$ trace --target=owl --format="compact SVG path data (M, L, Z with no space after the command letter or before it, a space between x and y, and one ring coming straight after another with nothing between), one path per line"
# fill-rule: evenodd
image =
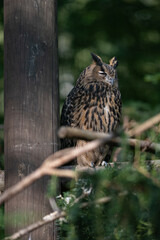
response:
M100 132L109 133L116 130L119 125L121 116L121 96L120 92L118 88L118 80L116 68L118 64L118 60L114 57L110 60L109 64L104 63L100 57L93 53L91 53L93 63L84 69L84 70L80 75L74 87L69 94L66 99L62 109L61 118L61 126L65 126L76 127L85 130L95 131ZM112 151L112 147L107 145L105 146L101 146L96 149L77 157L77 164L81 166L87 166L92 167L99 166L103 164L107 164L110 159ZM61 141L61 147L65 148L73 146L84 146L87 142L83 140L77 140L65 139Z

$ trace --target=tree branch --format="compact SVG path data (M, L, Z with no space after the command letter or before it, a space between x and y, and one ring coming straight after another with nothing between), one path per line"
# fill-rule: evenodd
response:
M64 177L71 178L73 175L74 177L73 172L75 169L78 173L81 172L94 173L95 171L104 169L106 168L102 166L98 166L94 168L86 167L82 167L78 166L76 167L75 165L72 165L68 166L62 166L61 169L66 170L70 170L71 172L70 174L68 171L64 172L62 170L61 174L57 175L55 170L51 171L53 170L48 171L48 174L51 175L55 175L59 176L63 178ZM156 167L160 167L160 159L155 159L157 160L146 160L146 163L150 165L154 165ZM116 166L121 167L127 164L129 164L129 162L113 162L109 163L110 168L111 167L115 167ZM4 178L1 182L1 175L5 176L4 175L4 171L1 171L0 174L0 181L1 191L4 191ZM73 171L71 171L72 169Z
M7 200L21 191L27 187L40 178L45 175L49 175L54 174L60 176L75 177L75 173L68 170L61 172L62 170L55 169L67 163L78 156L88 151L90 151L104 144L109 144L117 146L121 145L121 138L113 136L115 134L107 134L81 130L74 128L64 127L60 128L59 135L61 137L74 137L86 140L97 139L86 144L85 146L81 147L66 149L59 151L54 154L50 155L42 164L39 168L19 182L15 186L11 187L1 194L0 199L0 204ZM160 152L160 144L152 143L146 141L142 141L135 139L129 139L125 142L132 147L139 146L140 148L153 153Z
M156 185L159 189L160 187L160 181L149 173L146 169L142 167L137 165L138 164L134 164L135 169L141 174L152 181L154 185Z
M58 136L61 138L74 138L78 139L92 141L90 140L101 139L108 137L113 136L113 134L107 134L102 132L98 132L86 130L83 130L78 128L66 127L62 126L62 128L61 126L58 132Z
M143 123L138 126L137 126L134 128L128 131L127 134L131 137L140 135L142 133L147 130L151 128L156 124L160 122L160 114L158 114L153 117L149 119Z
M82 130L77 128L65 127L61 127L58 133L59 137L62 138L73 138L85 140L90 141L96 139L101 139L103 142L103 144L107 143L108 145L119 146L120 146L122 141L120 137L115 137L115 135L111 134L107 134L98 132L94 132L87 130ZM127 144L133 148L134 148L139 145L140 149L145 149L146 152L152 152L150 153L160 152L160 144L155 143L151 143L148 141L144 141L136 139L132 139L128 138L126 141L126 145Z
M109 202L114 198L110 196L105 196L107 197L100 198L96 200L95 201L82 203L80 206L82 208L95 204L101 204ZM122 192L121 191L118 195L118 197L124 196L128 194L128 192L126 191Z
M56 211L44 217L43 220L37 222L32 224L29 226L21 230L9 237L6 237L5 240L14 240L19 238L46 224L62 217L64 217L66 216L66 212L58 211ZM87 202L80 204L80 208L84 208L94 204L101 204L109 202L114 198L111 196L105 196L107 197L100 198L96 200L91 202ZM134 166L138 172L145 176L145 177L149 179L158 187L160 187L160 183L157 179L150 175L150 173L148 172L143 168L136 165L134 165ZM127 195L128 193L127 191L123 191L118 194L118 197L122 197ZM89 194L83 194L73 202L76 204L80 199Z
M15 240L25 235L42 226L56 220L57 219L61 218L66 216L66 212L62 211L59 212L57 211L54 212L44 217L43 216L43 220L41 220L26 227L27 228L22 229L16 233L15 233L11 236L5 238L5 240ZM91 202L85 203L80 204L80 208L84 208L93 204L101 204L109 202L113 199L113 198L109 196L107 197L100 198L96 200ZM118 194L118 197L124 196L128 194L127 191L125 191ZM83 197L81 197L77 199L78 200L73 203L75 204Z
M14 240L24 236L25 235L40 227L42 227L44 225L54 221L57 219L61 218L67 215L66 214L64 211L60 212L57 211L52 213L48 215L47 215L41 220L26 227L27 228L22 229L19 231L15 233L11 236L5 238L5 240Z
M5 192L0 195L0 204L17 194L24 189L43 176L46 175L55 173L53 174L60 176L60 175L65 177L67 175L67 178L70 174L70 177L75 177L75 173L73 171L72 173L67 170L66 169L67 173L65 176L64 173L64 169L62 175L61 172L63 170L56 170L55 168L59 167L70 161L80 155L86 152L94 149L98 147L113 138L113 136L108 136L105 140L101 139L98 139L86 144L86 145L82 147L76 148L65 149L57 152L56 153L49 156L42 164L39 168L29 175L23 179L15 185L6 190Z

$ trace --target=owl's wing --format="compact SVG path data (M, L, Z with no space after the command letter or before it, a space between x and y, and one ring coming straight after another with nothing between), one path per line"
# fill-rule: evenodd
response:
M89 129L88 125L86 126L88 118L88 116L90 105L90 104L94 105L91 102L92 95L93 93L93 89L90 89L90 91L82 85L78 85L73 88L67 97L65 101L62 109L61 116L60 125L63 126L77 127L80 128ZM61 146L62 150L64 148L71 147L76 145L76 141L74 139L74 141L70 139L62 139L61 142ZM96 102L94 104L96 107Z
M74 121L74 115L76 114L77 108L76 104L77 104L78 99L80 99L80 90L76 87L74 87L69 94L66 99L62 108L60 123L61 127L62 126L76 127L77 126L75 122ZM67 139L61 139L61 149L75 146L76 142L74 140L65 138Z

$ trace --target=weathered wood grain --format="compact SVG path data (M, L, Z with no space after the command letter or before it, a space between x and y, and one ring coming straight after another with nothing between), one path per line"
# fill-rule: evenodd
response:
M58 143L56 134L58 125L58 73L57 50L56 5L56 0L42 0L38 1L32 0L6 0L4 3L4 40L5 38L4 51L5 95L5 122L4 126L5 136L5 179L6 189L13 185L40 166L43 160L57 149ZM36 221L51 211L48 200L46 196L47 177L41 179L5 204L6 222L6 235L10 235L23 227ZM44 239L51 240L55 239L53 234L54 230L52 223L33 232L31 238L40 240Z

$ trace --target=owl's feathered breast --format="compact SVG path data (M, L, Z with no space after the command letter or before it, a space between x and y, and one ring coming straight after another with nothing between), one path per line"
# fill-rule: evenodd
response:
M62 110L61 119L61 125L81 128L82 129L86 129L94 131L104 132L108 133L116 129L117 125L119 124L121 113L121 95L117 88L113 88L109 85L103 82L99 82L95 80L90 80L88 79L87 83L81 85L79 84L74 87L66 99ZM63 147L71 147L67 145L69 144L73 145L73 142L69 140L68 144L64 139Z

